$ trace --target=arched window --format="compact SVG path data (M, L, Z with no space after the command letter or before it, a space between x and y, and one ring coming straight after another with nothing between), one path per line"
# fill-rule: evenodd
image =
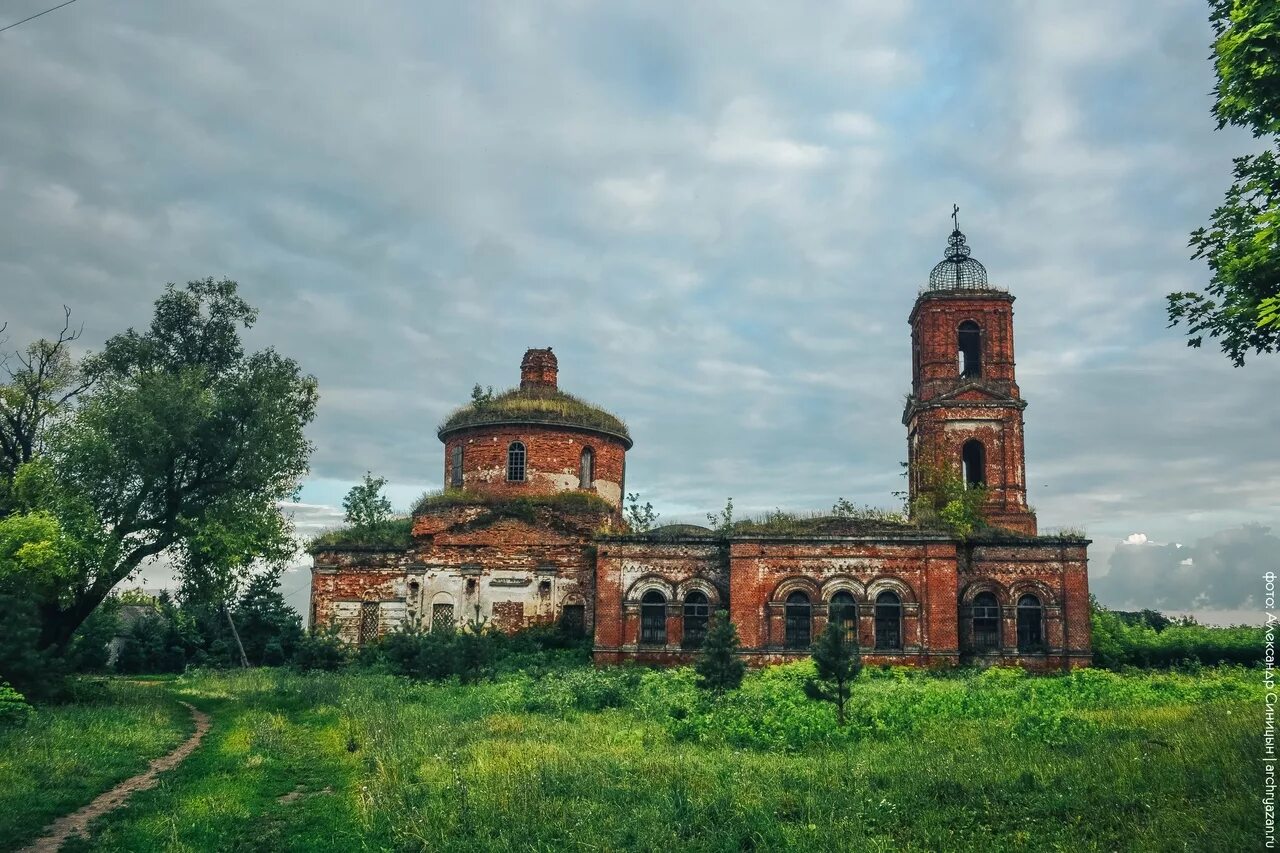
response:
M969 319L960 324L958 331L958 353L960 376L965 377L978 377L982 376L981 355L981 330L977 323Z
M463 485L463 448L461 444L453 446L451 457L450 486L454 488L461 488Z
M697 649L702 647L707 631L709 615L709 604L707 596L699 590L689 591L685 598L683 610L683 647Z
M1000 648L1000 609L996 598L991 592L981 592L973 600L971 611L971 631L972 643L975 651L994 651Z
M875 604L875 649L893 650L902 648L901 625L902 608L900 598L894 592L884 591L877 596Z
M1042 651L1044 643L1043 636L1043 613L1040 600L1036 596L1028 594L1021 597L1017 604L1017 629L1018 651L1023 652Z
M592 448L588 447L583 449L580 460L580 483L579 488L589 490L593 488L594 476L594 453Z
M785 646L789 649L807 649L811 643L811 606L809 597L803 592L795 591L788 596L785 606Z
M830 601L828 611L830 621L840 626L843 640L848 645L856 644L858 639L858 613L856 603L851 593L842 590L834 594Z
M666 600L662 593L655 590L650 590L643 595L641 606L641 632L640 643L647 645L665 645L667 636L666 631L666 615L667 611Z
M511 442L508 449L507 470L507 480L513 482L523 482L526 477L526 455L525 446L521 441Z
M971 439L962 446L962 459L964 480L967 488L972 488L985 485L985 449L982 443L976 439Z

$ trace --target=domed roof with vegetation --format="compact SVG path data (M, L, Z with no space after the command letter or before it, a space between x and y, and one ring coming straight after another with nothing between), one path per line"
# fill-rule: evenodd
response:
M456 410L448 416L438 429L438 436L443 439L446 435L464 428L511 423L542 423L588 429L613 435L623 440L629 449L632 443L626 424L619 418L572 395L551 387L514 388L496 395L483 392L477 386L471 403Z

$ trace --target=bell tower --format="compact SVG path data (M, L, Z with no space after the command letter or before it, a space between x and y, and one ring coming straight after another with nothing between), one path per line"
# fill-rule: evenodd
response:
M990 525L1034 536L1037 519L1026 503L1022 410L1026 407L1015 380L1012 294L988 283L985 267L972 257L956 220L943 260L934 267L911 312L913 381L902 419L908 433L909 493L912 502L926 488L927 471L946 467L960 475L968 487L983 486L986 490L985 514Z

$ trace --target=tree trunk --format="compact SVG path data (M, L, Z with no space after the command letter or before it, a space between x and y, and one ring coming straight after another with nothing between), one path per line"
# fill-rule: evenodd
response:
M248 668L249 664L239 635L231 615L230 610L224 604L222 608L238 649L242 668Z

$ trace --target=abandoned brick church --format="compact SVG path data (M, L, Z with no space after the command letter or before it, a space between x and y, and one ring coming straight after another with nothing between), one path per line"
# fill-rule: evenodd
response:
M720 531L680 524L634 533L624 524L625 456L634 443L622 421L558 389L556 358L549 347L525 352L519 387L495 396L481 395L447 419L437 433L444 446L444 491L414 508L410 545L321 546L313 549L312 624L337 623L345 639L360 644L409 622L423 627L456 626L477 618L504 631L552 621L593 635L596 662L680 663L694 659L713 611L727 608L751 664L801 658L830 619L858 641L868 663L947 666L970 662L1017 664L1038 670L1087 666L1091 660L1086 539L1038 535L1036 515L1026 502L1022 401L1015 377L1012 295L991 284L957 228L911 310L912 386L902 418L907 432L911 498L930 488L928 465L947 464L970 486L984 486L987 528L964 539L936 524L857 518L816 518L782 529L751 523Z

